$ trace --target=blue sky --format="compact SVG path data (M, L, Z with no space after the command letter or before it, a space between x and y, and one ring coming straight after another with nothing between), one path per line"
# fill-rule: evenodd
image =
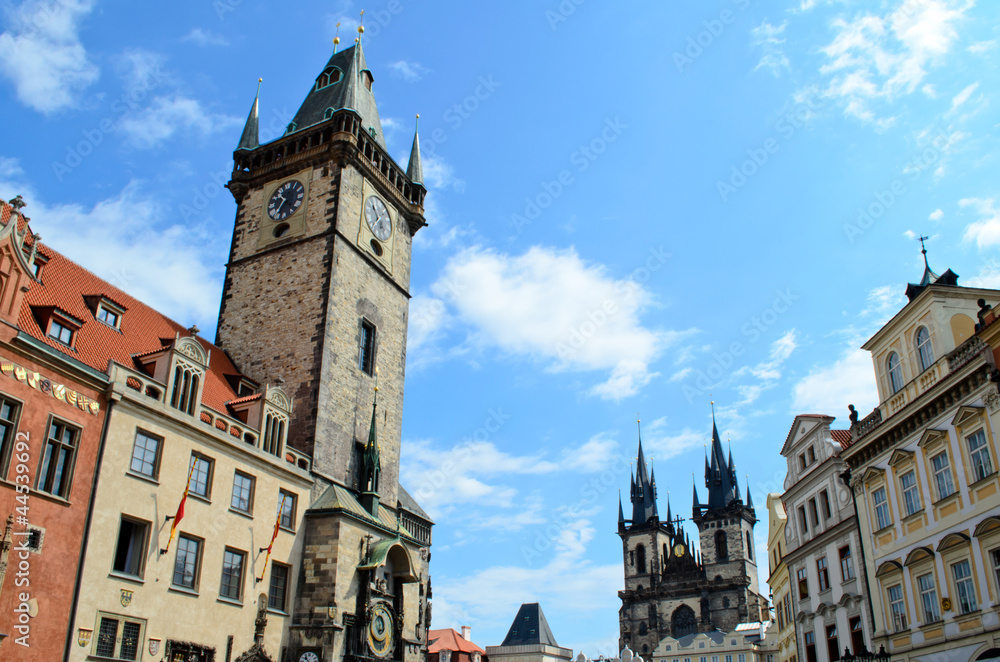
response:
M540 600L560 644L592 654L614 651L622 574L615 508L635 452L637 413L657 474L662 511L669 490L674 512L690 513L691 474L699 469L711 426L710 400L758 508L758 549L766 539L765 494L780 490L785 467L778 453L795 413L829 413L845 428L848 402L867 413L876 403L870 358L857 347L904 303L903 289L923 271L916 235L929 235L929 257L935 270L954 269L963 283L1000 288L1000 190L996 174L999 5L980 0L646 2L626 6L581 0L492 3L335 2L33 0L2 3L0 196L24 195L34 227L46 242L145 301L212 337L236 204L224 189L234 149L260 76L262 139L279 136L329 55L337 22L348 44L364 7L366 51L390 151L405 165L416 113L420 113L429 224L415 239L404 433L403 480L437 520L432 565L435 627L470 625L479 644L499 644L520 602Z

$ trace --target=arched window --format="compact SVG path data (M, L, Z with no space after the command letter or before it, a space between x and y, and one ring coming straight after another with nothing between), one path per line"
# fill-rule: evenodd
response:
M341 70L335 67L332 67L325 70L317 79L315 89L318 90L328 86L339 82L343 78L343 74Z
M753 558L752 541L750 531L746 531L746 552L748 560Z
M334 112L334 108L327 108L324 113L324 119L329 119L333 116Z
M926 327L921 327L917 332L916 337L916 341L921 371L927 370L934 362L934 358L933 349L931 344L929 332Z
M902 369L899 357L897 353L893 352L889 354L887 361L887 367L892 393L898 392L903 386L903 378Z
M680 605L674 612L671 618L671 636L676 639L689 634L697 633L697 620L694 612L692 608L686 605Z
M644 636L647 634L648 630L647 625L645 621L641 621L639 627L639 634L640 636Z
M715 535L715 548L717 561L728 561L728 545L726 533L723 531L717 531Z
M636 548L636 562L637 572L641 574L646 572L646 555L644 546L640 544Z

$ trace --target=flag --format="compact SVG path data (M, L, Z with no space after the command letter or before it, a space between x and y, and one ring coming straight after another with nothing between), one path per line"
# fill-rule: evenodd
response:
M265 574L268 561L272 551L273 544L279 532L281 520L284 504L289 495L283 494L278 510L276 520L274 526L271 540L269 544L266 548L260 548L259 551L266 551L267 552L260 577L256 579L255 583L258 583L263 580Z
M184 515L184 509L189 490L195 464L195 458L192 458L186 485L185 489L172 523L167 545L166 547L160 549L160 554L162 555L167 553L172 542L175 536L177 527ZM167 516L168 521L171 516Z

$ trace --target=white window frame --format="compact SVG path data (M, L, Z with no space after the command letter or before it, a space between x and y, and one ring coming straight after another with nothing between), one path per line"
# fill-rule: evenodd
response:
M917 586L923 611L924 620L924 624L932 623L941 620L939 605L934 577L932 571L917 577Z
M986 478L994 473L992 458L986 436L986 432L984 428L980 429L965 437L969 454L970 468L973 474L973 482L977 482ZM974 442L976 442L976 446L972 447Z
M893 524L892 520L887 497L887 492L884 485L872 491L872 499L876 517L877 530L881 530Z
M935 487L938 493L938 500L943 499L955 493L954 480L952 474L950 460L946 449L941 452L931 457L931 463L935 479ZM939 466L938 460L943 458L943 465ZM946 494L943 490L945 487L949 490Z
M920 327L915 335L915 339L921 371L925 371L933 365L934 361L934 354L929 331L926 327Z
M979 610L979 603L971 568L971 564L968 558L951 564L952 575L955 586L955 595L959 614L971 613Z
M903 497L904 518L915 514L922 510L922 506L915 469L912 469L899 476L901 490Z

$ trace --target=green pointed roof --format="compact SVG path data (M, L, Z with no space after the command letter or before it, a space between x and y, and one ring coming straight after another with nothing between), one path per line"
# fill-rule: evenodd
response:
M368 441L364 451L363 461L362 492L378 492L380 472L380 454L377 439L376 419L377 413L377 386L376 393L373 399L373 408Z
M377 105L372 90L365 84L366 76L373 77L367 67L361 43L359 42L353 46L333 55L320 73L292 121L294 127L291 132L298 131L326 120L327 110L352 109L360 115L365 130L372 134L381 147L386 148L385 140L378 113ZM333 74L329 81L336 81L317 89L320 81L327 74Z
M259 146L259 101L260 81L258 81L257 93L248 116L245 126L238 145L237 150L252 150Z
M406 173L411 182L415 184L423 184L422 166L421 159L419 141L418 129L415 130L408 167ZM416 117L419 119L419 115Z

